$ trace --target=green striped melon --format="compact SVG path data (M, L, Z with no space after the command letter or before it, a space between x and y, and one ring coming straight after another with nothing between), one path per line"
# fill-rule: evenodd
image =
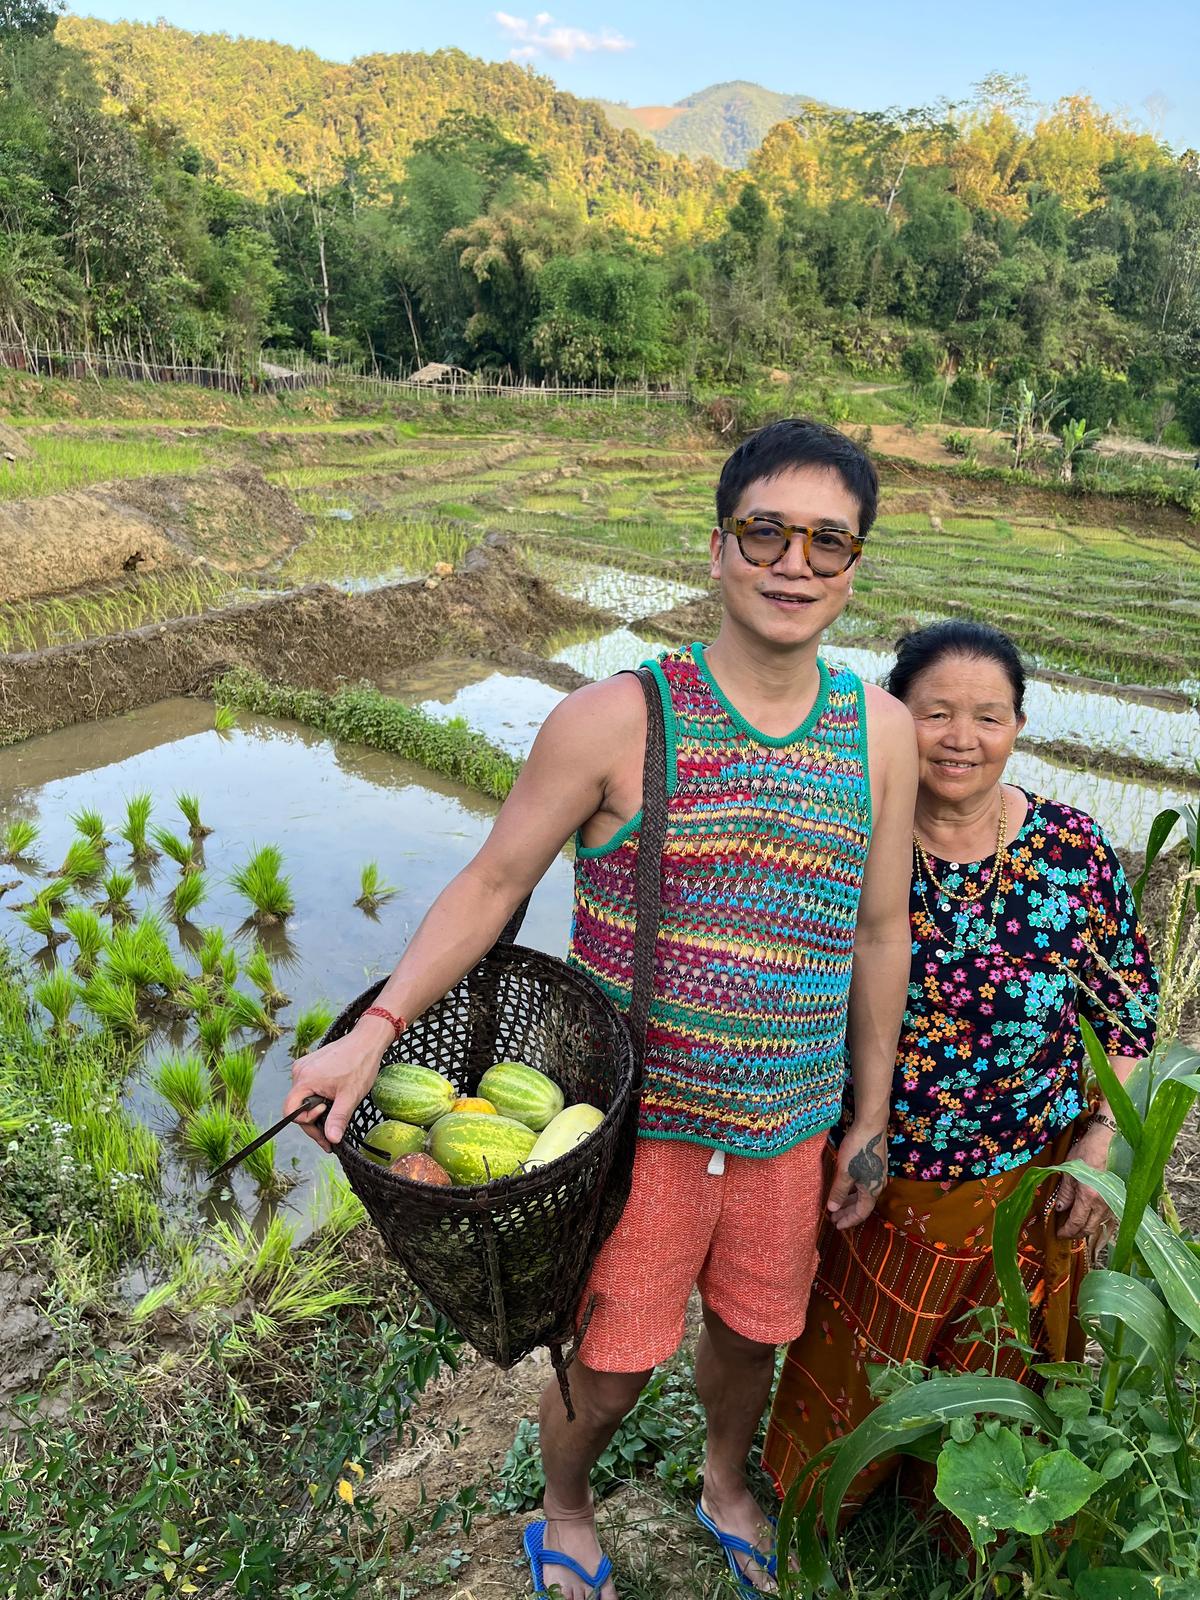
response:
M385 1065L371 1090L371 1098L384 1117L427 1127L448 1112L457 1095L456 1087L443 1075L425 1067L402 1062Z
M478 1185L516 1173L535 1144L535 1135L523 1124L501 1115L469 1112L454 1112L441 1117L433 1126L430 1137L429 1153L450 1175L456 1185Z
M565 1106L564 1093L547 1075L523 1063L508 1061L499 1063L486 1071L480 1081L477 1093L493 1104L500 1115L522 1123L539 1134Z
M363 1148L361 1153L378 1164L389 1166L401 1157L424 1150L426 1135L424 1127L397 1120L384 1120L375 1125L366 1136L366 1144L375 1148ZM385 1154L375 1154L376 1149Z

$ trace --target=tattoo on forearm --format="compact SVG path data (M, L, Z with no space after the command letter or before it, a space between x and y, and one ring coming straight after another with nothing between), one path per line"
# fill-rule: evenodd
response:
M862 1188L871 1194L876 1194L882 1189L884 1180L884 1163L880 1155L875 1153L875 1148L883 1138L883 1133L876 1135L859 1151L847 1163L847 1173Z

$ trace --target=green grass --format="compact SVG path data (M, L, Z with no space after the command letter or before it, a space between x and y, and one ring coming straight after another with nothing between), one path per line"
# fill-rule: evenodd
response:
M360 894L355 901L355 905L368 912L373 912L385 901L394 897L399 891L381 880L380 871L377 863L372 861L363 866L360 877Z
M0 499L10 500L46 496L101 481L120 480L157 474L193 472L205 464L207 454L196 446L145 440L90 440L66 435L50 434L30 437L31 459L12 461L0 479Z
M240 581L229 575L191 570L134 576L123 582L100 586L76 595L32 599L0 605L0 653L38 650L48 646L107 636L155 622L203 613L224 603Z
M253 1049L243 1048L238 1050L224 1053L216 1067L216 1074L222 1086L228 1105L238 1113L243 1114L250 1101L257 1065ZM238 1142L249 1142L240 1138Z
M184 873L170 894L171 915L175 920L183 920L202 903L206 893L206 878L200 870L192 870Z
M55 970L34 984L33 993L35 1001L48 1012L54 1027L61 1029L66 1027L72 1011L79 997L79 986L69 973L60 968Z
M236 1147L239 1124L232 1112L223 1106L210 1105L196 1111L187 1118L182 1128L182 1141L189 1154L205 1168L211 1170L226 1161Z
M440 562L457 567L474 541L466 530L444 521L409 519L367 514L348 523L325 517L320 518L308 538L285 562L279 575L288 582L367 580L386 574L414 577L428 573Z
M153 803L150 793L142 792L129 797L126 803L126 817L119 834L128 842L133 860L140 863L149 863L157 858L157 853L148 841L147 830Z
M191 839L201 839L211 834L213 830L204 824L201 818L199 796L184 793L177 796L177 804L188 826Z
M73 884L87 882L96 879L103 869L104 862L101 852L92 841L81 837L70 844L63 862L58 871L58 876Z
M152 1079L152 1085L182 1121L190 1118L210 1105L213 1099L214 1092L211 1074L203 1062L195 1054L179 1057L170 1057L160 1063Z
M96 911L88 906L69 906L63 913L62 920L65 928L76 944L75 969L81 976L88 977L94 970L97 962L109 945L109 935Z
M322 1037L334 1020L335 1014L331 1008L322 1003L317 1003L305 1009L296 1019L291 1050L294 1059L306 1054Z
M0 843L0 859L7 863L27 859L39 835L38 826L25 819L16 819L5 826Z
M151 830L151 836L158 849L178 865L182 873L188 874L197 870L198 864L195 858L195 845L193 839L185 840L165 827L156 827Z

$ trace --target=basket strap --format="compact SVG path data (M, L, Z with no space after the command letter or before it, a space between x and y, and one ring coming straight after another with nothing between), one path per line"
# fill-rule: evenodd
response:
M661 867L667 828L666 747L664 712L657 679L649 668L641 667L636 674L642 684L647 710L647 728L643 778L643 813L639 831L635 878L636 918L631 995L627 1018L640 1082L647 1027L654 986L657 940L662 908Z

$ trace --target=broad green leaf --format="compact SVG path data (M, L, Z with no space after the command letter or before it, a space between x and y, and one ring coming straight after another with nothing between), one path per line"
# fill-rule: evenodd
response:
M1020 1438L1011 1428L1001 1428L994 1439L981 1432L962 1444L949 1440L939 1455L935 1491L936 1498L962 1523L978 1546L989 1544L1003 1531L1017 1529L1026 1508L1026 1466Z
M1097 1269L1086 1274L1080 1285L1078 1300L1078 1315L1083 1323L1110 1319L1133 1333L1143 1344L1146 1352L1168 1379L1173 1372L1176 1358L1176 1335L1168 1310L1145 1283L1126 1274Z
M1145 863L1142 871L1131 886L1131 893L1139 913L1144 890L1154 863L1180 819L1181 812L1169 808L1159 812L1151 824L1147 839Z
M1108 1057L1094 1029L1087 1019L1081 1016L1079 1020L1080 1030L1091 1066L1101 1090L1110 1107L1121 1134L1135 1152L1140 1148L1142 1137L1142 1121L1126 1089L1109 1062Z
M1029 1469L1027 1481L1027 1502L1024 1517L1017 1525L1017 1531L1037 1535L1074 1516L1106 1480L1067 1449L1052 1450L1037 1459Z
M1160 1531L1160 1525L1154 1520L1145 1520L1137 1525L1128 1535L1122 1544L1121 1553L1126 1554L1131 1553L1139 1549Z
M1075 1576L1074 1587L1078 1600L1158 1600L1159 1591L1152 1579L1144 1573L1130 1568L1105 1567L1084 1570Z
M1108 1454L1101 1466L1100 1472L1105 1481L1111 1481L1121 1476L1132 1465L1136 1462L1137 1457L1134 1452L1124 1447L1118 1447Z

